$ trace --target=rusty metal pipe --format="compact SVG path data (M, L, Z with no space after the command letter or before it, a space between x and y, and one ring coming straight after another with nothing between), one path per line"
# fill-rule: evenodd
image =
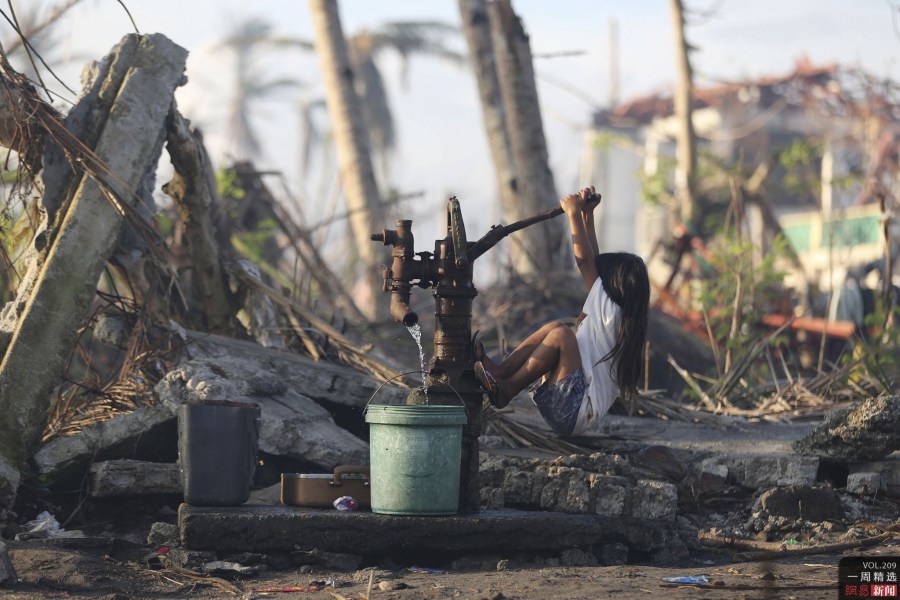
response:
M390 311L392 318L401 323L408 328L417 324L419 319L417 313L411 310L409 306L411 291L411 285L395 283L391 290Z
M467 256L469 261L473 261L489 250L500 241L508 235L531 225L550 219L563 214L562 208L558 207L521 220L506 226L502 225L496 225L491 228L488 233L483 236L468 249Z
M540 222L557 217L565 211L560 207L556 207L505 226L503 225L495 225L483 236L468 249L467 255L468 261L473 261L482 255L508 235L515 232ZM599 193L592 195L598 199L601 197Z
M371 239L393 247L392 254L393 259L391 267L384 270L384 290L391 292L390 313L393 318L407 327L412 327L418 323L418 315L410 309L409 305L411 293L411 281L421 278L422 262L414 260L414 238L411 230L412 220L398 220L396 224L397 230L384 230L380 233L372 234Z

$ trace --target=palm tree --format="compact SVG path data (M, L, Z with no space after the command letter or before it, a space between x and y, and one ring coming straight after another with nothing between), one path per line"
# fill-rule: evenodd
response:
M690 228L694 225L695 201L696 140L692 119L693 78L689 55L690 46L685 39L684 27L685 23L683 0L670 0L678 76L678 80L674 101L675 114L678 121L677 144L676 191L679 202L680 220Z
M239 158L257 154L261 146L251 121L253 105L281 89L300 84L294 79L265 79L256 67L262 51L274 47L286 47L317 52L321 61L327 60L330 65L322 69L332 131L329 136L316 127L312 115L323 104L320 98L308 98L299 104L304 138L301 142L301 172L305 172L315 146L325 139L333 142L338 158L341 180L356 252L367 267L367 278L377 282L381 253L369 238L372 231L383 226L378 179L385 185L389 178L389 158L396 145L395 125L385 84L377 63L378 57L390 50L400 55L405 75L411 55L422 54L438 57L455 64L464 64L464 56L446 47L445 38L458 30L451 25L435 22L395 22L359 31L349 38L343 37L335 0L310 3L315 30L315 42L294 38L273 37L271 25L257 18L239 23L221 44L235 53L235 77L234 96L230 104L229 131L234 154ZM372 162L373 157L378 159L380 177L376 178ZM343 50L337 49L338 40L329 36L340 33ZM345 76L333 78L333 68L339 68ZM374 289L363 293L375 302ZM337 58L342 66L332 66ZM373 181L369 181L368 171L372 171ZM358 168L351 166L360 163L368 163Z
M248 160L258 155L261 149L259 138L251 122L251 115L255 104L267 100L280 91L299 87L302 83L292 78L267 78L258 66L258 62L265 50L277 47L296 47L308 50L312 49L312 44L300 39L275 37L272 33L272 24L258 18L251 18L237 23L230 32L217 46L233 51L235 61L234 78L234 94L229 104L228 129L229 145L236 160Z
M534 74L529 38L520 19L514 11L510 0L493 0L487 4L474 2L475 7L487 12L494 63L502 110L506 139L494 142L499 145L508 143L509 153L515 174L513 188L515 201L503 206L508 219L517 220L553 207L557 200L554 178L549 166L547 149ZM564 254L562 242L564 229L562 220L551 220L531 227L520 233L511 246L512 267L518 275L532 276L559 268ZM470 28L474 24L484 28L483 19L466 18L466 9L473 7L462 6L464 20ZM488 135L498 135L499 127L495 127ZM501 179L501 185L507 185L508 175ZM470 46L471 53L479 49ZM487 94L482 90L483 101ZM478 83L483 85L484 76ZM474 35L469 35L470 44Z
M506 127L505 111L497 73L496 60L492 39L486 0L458 0L462 24L469 52L469 57L475 76L481 100L482 114L499 191L499 196L502 213L514 221L518 212L516 188L516 173L509 136ZM510 248L511 263L519 264L525 261L519 256L522 252L522 244L513 244Z
M396 145L395 125L383 78L375 60L386 51L393 51L400 56L404 84L408 81L409 59L414 55L429 55L458 66L465 65L465 56L449 48L445 42L447 37L459 33L457 28L445 23L429 21L390 22L373 29L361 29L348 39L349 58L355 75L354 86L362 101L364 118L368 126L372 149L378 159L382 184L387 182L389 175L389 158Z
M319 58L339 164L342 186L350 214L349 221L356 249L364 265L364 271L358 303L369 318L375 318L382 303L377 302L380 252L370 238L371 233L383 221L380 214L381 198L373 169L362 103L354 88L354 75L349 56L348 46L342 29L336 0L310 0L316 52Z

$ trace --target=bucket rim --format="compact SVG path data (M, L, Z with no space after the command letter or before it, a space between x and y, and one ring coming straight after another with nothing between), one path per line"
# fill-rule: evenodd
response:
M455 425L465 425L468 421L468 414L465 405L374 405L366 408L364 412L364 419L366 423L386 424Z

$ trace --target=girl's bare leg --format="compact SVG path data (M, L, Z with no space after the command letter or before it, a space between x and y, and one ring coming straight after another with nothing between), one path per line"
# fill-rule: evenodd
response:
M504 359L498 364L485 355L482 361L488 371L497 379L507 379L520 370L527 360L534 353L550 332L558 328L568 328L564 323L557 321L550 321L531 334Z
M581 367L581 357L574 331L570 327L563 326L550 329L530 355L523 360L518 369L508 377L497 377L500 405L507 401L541 377L546 376L552 384L561 380Z

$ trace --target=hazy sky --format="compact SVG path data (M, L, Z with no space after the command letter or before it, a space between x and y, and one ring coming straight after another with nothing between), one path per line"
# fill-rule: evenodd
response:
M605 105L609 92L609 54L608 25L611 19L618 21L621 99L672 88L674 77L673 45L668 0L513 0L514 7L523 20L536 55L583 50L581 55L536 60L538 83L551 162L560 194L575 188L584 129L590 118L591 105ZM897 78L900 34L891 16L899 9L887 0L685 0L688 7L700 11L715 9L715 13L690 24L687 34L697 50L692 57L700 85L707 81L789 73L796 59L806 54L816 64L860 65L881 76ZM417 220L440 209L450 194L460 197L471 238L479 235L498 219L493 211L494 182L472 73L426 57L412 58L409 85L400 85L399 62L389 55L382 63L399 131L399 147L394 161L393 178L401 190L425 192L413 215ZM307 2L300 0L124 0L142 33L160 32L189 50L188 84L177 93L182 112L203 129L217 165L223 161L223 122L231 75L230 56L214 44L238 20L257 16L273 22L277 34L312 39ZM258 166L283 170L292 184L296 182L298 137L297 101L322 96L315 56L285 51L271 57L266 68L299 78L306 86L262 106L255 116L265 147ZM85 61L103 56L132 26L117 0L83 0L60 25L58 32L66 55L73 57L72 67L62 70L70 86L78 89L78 72ZM456 0L340 0L341 15L346 34L392 20L438 20L456 24L459 18ZM314 221L323 199L310 200L305 208ZM421 231L421 239L432 238L431 231Z

